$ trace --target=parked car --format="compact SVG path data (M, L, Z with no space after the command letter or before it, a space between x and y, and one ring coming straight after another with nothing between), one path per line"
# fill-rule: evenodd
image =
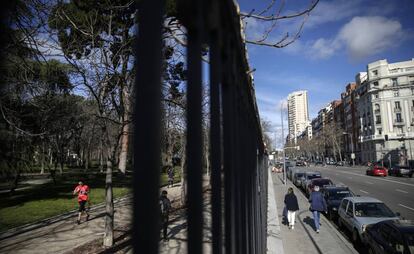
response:
M387 176L387 168L380 166L376 165L372 165L366 170L366 174L368 175L377 176Z
M297 167L302 166L302 167L305 166L305 165L304 161L300 160L298 160L297 162L296 160L296 165Z
M301 184L304 179L304 172L296 172L293 177L292 181L295 186L301 186Z
M352 234L352 239L355 244L364 243L365 241L365 230L368 225L377 223L381 221L393 219L399 219L399 214L395 214L381 201L377 199L369 197L348 197L343 199L338 210L338 221L339 227L348 229Z
M306 194L309 195L313 190L315 186L319 186L321 190L322 189L326 186L332 186L334 185L332 181L330 179L326 178L316 178L309 181L308 182L306 190Z
M411 178L413 175L413 169L412 169L408 166L401 166L397 165L388 170L388 175L403 176L407 176Z
M345 164L345 162L343 161L338 161L338 163L337 161L335 165L338 166L344 166Z
M304 179L301 182L301 188L305 191L306 191L306 187L308 184L307 182L311 180L316 178L320 178L322 177L320 172L305 172L304 177L303 175Z
M409 254L413 253L414 249L414 226L413 221L409 220L387 220L375 224L367 226L366 231L366 241L368 253L373 254L383 254L394 253Z
M325 163L322 161L315 161L314 164L315 162L315 166L322 165Z
M303 169L294 167L295 168L292 168L289 172L288 177L292 182L293 184L294 180L294 177L295 173L299 172L303 172Z
M348 187L344 186L326 186L322 191L322 193L327 204L328 210L328 215L329 219L334 220L338 217L338 209L341 202L343 198L347 197L351 197L355 195L352 192Z

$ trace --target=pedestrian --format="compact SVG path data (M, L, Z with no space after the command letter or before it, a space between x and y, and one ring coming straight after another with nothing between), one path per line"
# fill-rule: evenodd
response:
M171 187L170 186L170 184L172 188L173 187L174 179L174 168L171 166L169 166L167 171L168 177L168 184L167 188Z
M167 196L167 194L168 194L166 190L163 190L159 200L161 213L161 221L163 232L163 239L164 241L168 241L167 235L167 231L169 219L169 213L171 209L171 203Z
M319 186L315 186L313 191L311 192L309 200L310 204L310 210L313 214L313 216L316 232L319 233L320 225L320 212L328 213L327 212L327 206L326 202L320 191Z
M294 229L295 219L295 215L297 210L299 210L299 207L296 195L295 195L292 187L290 187L288 188L288 192L285 196L284 200L285 206L287 210L287 214L289 229Z
M89 217L89 215L86 210L86 204L88 201L89 187L81 181L80 180L78 184L76 187L73 192L73 195L79 194L78 195L79 211L78 216L77 223L79 226L81 219L82 213L85 213L86 215L86 221L88 221Z

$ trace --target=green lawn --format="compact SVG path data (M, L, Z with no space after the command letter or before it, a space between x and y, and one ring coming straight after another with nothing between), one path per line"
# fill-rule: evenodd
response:
M57 180L56 185L52 182L41 185L37 185L30 189L18 190L14 195L6 194L0 194L0 232L15 227L64 213L78 208L77 197L71 194L80 178L91 188L90 197L91 206L93 205L104 202L105 196L105 174L95 174L77 173L75 174L65 175L61 177L57 174ZM113 188L114 198L124 196L130 192L131 184L131 177L118 177L114 176L113 181ZM161 185L167 185L167 174L161 174ZM175 175L175 182L180 181L180 176L178 172Z

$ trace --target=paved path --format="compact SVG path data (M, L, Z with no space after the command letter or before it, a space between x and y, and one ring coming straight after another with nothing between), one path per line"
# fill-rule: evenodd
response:
M313 218L311 213L308 209L310 205L304 195L293 185L289 181L287 185L283 185L281 178L282 175L277 173L271 173L271 177L273 178L275 195L277 206L279 221L283 221L282 215L284 206L284 197L287 192L288 187L293 187L298 200L300 209L297 213L296 220L295 229L291 230L285 225L281 225L281 234L283 243L284 253L289 254L343 254L358 253L353 247L332 225L324 216L321 216L321 226L319 235L316 233L313 227Z
M16 254L37 253L41 254L50 253L64 253L84 244L103 236L104 226L104 207L97 207L97 209L92 209L89 222L84 222L79 225L76 224L76 219L77 213L55 217L55 218L32 224L26 227L20 227L17 232L9 231L0 235L0 253L11 253ZM131 220L131 198L125 198L119 200L115 205L115 229L124 228Z

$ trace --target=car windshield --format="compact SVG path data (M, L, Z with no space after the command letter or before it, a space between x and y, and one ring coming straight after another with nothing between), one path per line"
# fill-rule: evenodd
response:
M314 185L321 187L325 185L330 185L332 184L331 180L327 179L322 179L324 180L319 180L314 182Z
M395 214L383 203L356 203L355 206L355 216L360 217L395 217Z
M406 233L405 232L404 237L406 240L410 253L414 254L414 234L412 233Z
M305 174L301 173L296 173L296 177L299 178L303 176Z
M318 175L308 175L307 178L307 179L311 180L310 179L320 178L322 176Z
M343 191L330 191L329 194L329 199L334 200L340 200L346 197L348 197L352 196L350 192L346 190L341 190Z

